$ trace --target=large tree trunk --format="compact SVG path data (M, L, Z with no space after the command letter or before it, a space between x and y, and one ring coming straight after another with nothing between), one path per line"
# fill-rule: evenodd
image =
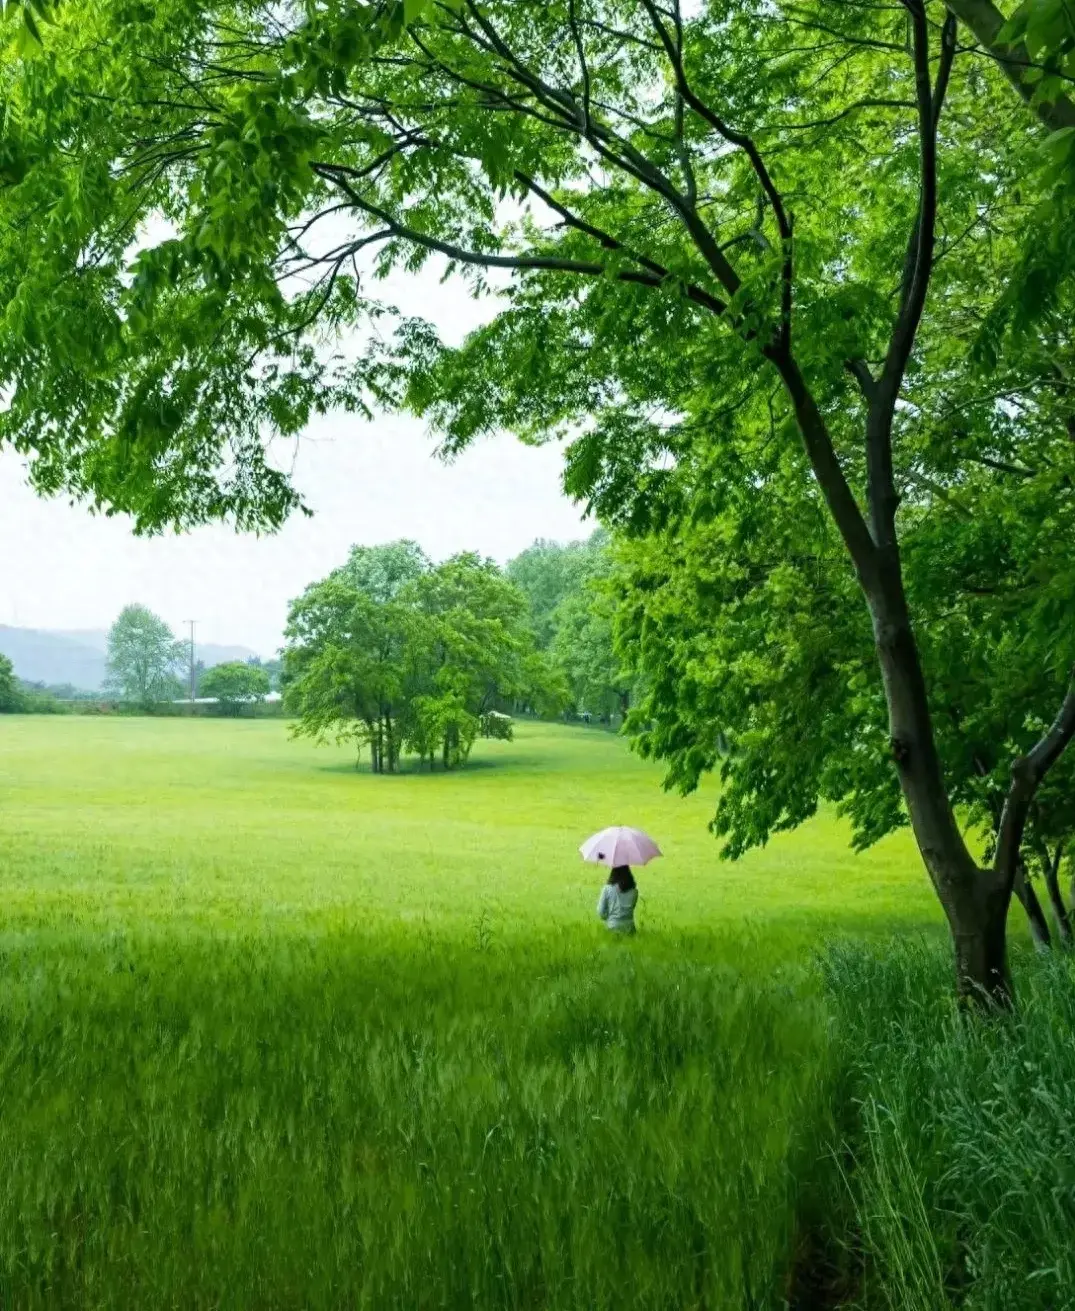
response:
M1027 877L1025 862L1021 858L1018 863L1016 877L1013 891L1023 907L1027 915L1032 939L1037 950L1048 951L1051 947L1051 936L1046 916L1032 884Z
M988 871L981 870L970 853L951 806L935 742L925 681L900 578L898 559L893 556L882 562L867 592L889 715L890 745L917 845L947 918L954 941L959 995L970 1002L1008 1006L1011 1002L1011 987L1006 958L1006 920L1012 886Z
M1011 895L1006 880L999 879L993 871L982 870L973 890L976 905L961 911L956 920L949 914L955 950L960 999L973 1004L1005 1009L1011 1006L1013 997L1007 961L1006 938L1007 913Z

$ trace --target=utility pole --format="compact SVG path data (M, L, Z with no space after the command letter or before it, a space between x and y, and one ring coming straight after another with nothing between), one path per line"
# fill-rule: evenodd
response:
M187 620L183 622L189 626L190 633L189 640L189 695L192 706L195 700L195 630L196 620Z

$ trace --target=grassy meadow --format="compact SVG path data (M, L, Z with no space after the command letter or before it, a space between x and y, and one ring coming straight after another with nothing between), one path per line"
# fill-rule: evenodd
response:
M522 724L514 743L480 743L466 772L377 778L354 769L350 753L290 742L278 721L0 718L0 1308L801 1308L858 1304L867 1266L896 1288L907 1244L933 1253L905 1276L945 1295L963 1230L916 1229L930 1182L905 1171L898 1182L919 1204L881 1225L875 1208L897 1187L869 1152L904 1125L863 1115L919 1029L959 1066L960 1033L935 1013L948 1004L937 913L906 834L856 857L841 823L824 816L732 866L719 862L706 826L714 798L664 795L656 771L602 731ZM593 915L601 872L578 861L577 844L597 826L635 822L659 836L667 857L641 873L640 935L613 941ZM891 967L893 932L910 944L903 966Z

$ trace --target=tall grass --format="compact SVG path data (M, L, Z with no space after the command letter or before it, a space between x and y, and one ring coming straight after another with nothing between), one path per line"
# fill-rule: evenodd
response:
M802 1125L816 1123L821 1022L816 998L781 973L763 983L721 963L645 959L629 943L538 940L506 948L399 941L360 945L349 937L174 939L118 935L110 941L6 939L0 976L0 1307L301 1307L782 1308L795 1257L796 1186L789 1168Z
M847 945L832 952L826 962L829 1003L834 1016L834 1065L840 1070L844 1128L844 1175L854 1222L852 1233L864 1261L863 1305L902 1311L1058 1311L1075 1305L1075 962L1062 954L1044 960L1027 955L1018 961L1019 1008L1011 1017L967 1021L952 1005L948 954L934 944L912 943L872 951Z
M732 867L719 865L705 827L712 800L662 795L656 772L609 735L523 724L515 744L480 744L473 768L460 774L378 779L354 772L349 754L289 744L280 723L67 718L0 721L0 1311L125 1308L229 1309L454 1308L794 1311L1002 1311L1075 1307L1075 1112L1075 983L1068 961L1019 961L1020 1013L991 1025L966 1025L953 1014L947 947L916 935L940 918L904 834L856 857L837 821L826 815ZM641 934L614 941L594 922L595 874L577 860L576 845L594 827L623 819L654 830L668 855L642 878Z

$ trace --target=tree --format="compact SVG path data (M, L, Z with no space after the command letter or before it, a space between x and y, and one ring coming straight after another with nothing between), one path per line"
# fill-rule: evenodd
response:
M598 528L587 541L564 544L540 540L509 562L505 573L527 595L537 644L549 653L552 667L563 679L555 700L606 719L625 710L631 693L621 674L620 662L613 649L612 618L614 606L604 586L611 565L609 534Z
M106 689L123 699L146 707L178 695L181 688L176 672L182 665L186 649L175 637L164 621L140 604L126 606L110 629L108 644Z
M360 753L363 745L370 749L374 773L395 772L402 746L399 718L403 707L411 626L407 609L391 602L377 603L337 574L309 587L292 605L285 634L287 641L284 654L285 704L298 718L292 733L322 741L331 735L339 741L352 740Z
M17 713L21 707L22 698L11 660L7 656L0 654L0 713Z
M483 714L532 693L536 658L533 639L528 629L528 607L522 592L490 561L465 552L432 569L414 582L407 594L424 620L423 692L414 701L415 714L408 739L421 756L428 756L432 764L434 743L439 745L445 768L466 762Z
M429 416L451 450L496 425L533 439L572 434L571 486L625 530L645 531L686 456L709 452L681 521L714 515L730 496L754 498L759 513L780 518L788 490L826 517L847 557L882 684L891 761L925 865L950 922L962 987L1004 1000L1008 989L1003 929L1033 797L1075 731L1075 690L1065 697L1060 634L1044 672L1060 716L1014 763L990 870L979 871L957 822L919 624L928 600L909 591L903 543L909 520L963 510L980 522L1005 466L1035 470L1071 397L1070 290L1058 283L1041 328L1015 336L988 320L1022 254L1027 211L1053 202L1036 150L1038 126L998 67L961 49L954 16L932 0L873 7L713 0L685 14L675 0L477 0L313 7L284 27L275 8L192 6L174 1L117 17L108 3L89 16L103 39L59 40L49 77L19 83L25 113L9 147L16 184L5 197L0 373L13 396L3 433L34 453L41 486L74 486L139 515L142 526L221 513L249 523L279 518L294 496L264 463L258 425L294 432L313 406L393 399ZM319 356L308 343L372 312L354 272L367 260L378 274L436 256L484 290L490 271L512 276L501 312L459 349L446 349L422 323L379 335L357 365ZM139 219L163 211L175 230L125 263ZM949 406L985 389L994 397L964 437ZM763 489L752 478L775 450L781 466ZM33 151L40 123L64 153ZM984 36L999 61L1012 49L995 29ZM952 3L974 24L984 7Z
M200 680L199 694L204 697L217 699L224 714L237 715L243 706L251 704L263 698L270 690L270 680L266 671L247 662L233 661L216 665L208 669Z
M288 706L299 716L294 732L319 739L331 736L370 748L374 772L395 772L404 751L412 751L432 767L438 758L445 769L465 764L484 715L529 692L540 663L527 627L525 597L491 562L464 554L433 567L410 542L383 547L353 549L347 564L312 586L291 607L284 655Z
M507 564L506 574L527 596L537 644L543 649L548 648L554 640L556 629L555 612L566 597L576 591L588 569L591 558L608 537L599 529L588 542L574 542L563 544L540 539Z
M559 667L564 673L575 707L608 721L617 714L625 715L630 705L632 679L623 672L623 663L614 646L613 634L614 600L602 586L600 578L592 578L585 581L578 591L565 598L557 609L557 627L553 645L553 655Z
M264 661L258 656L248 657L247 663L254 668L264 670L269 682L269 690L277 693L280 689L282 670L282 661L278 656Z
M353 546L347 561L335 574L378 604L389 602L397 598L405 587L428 572L430 568L430 562L416 542L405 540L374 546Z

